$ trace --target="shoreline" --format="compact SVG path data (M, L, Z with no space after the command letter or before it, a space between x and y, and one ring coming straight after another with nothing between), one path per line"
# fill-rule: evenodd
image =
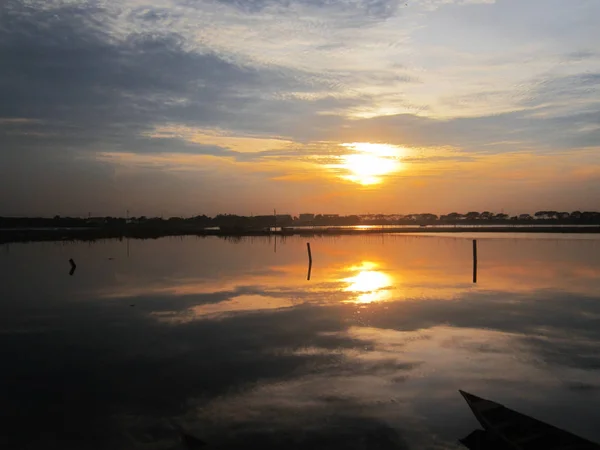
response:
M164 237L185 236L196 236L201 237L210 236L238 238L256 236L329 236L352 235L389 234L454 233L505 233L596 234L600 233L600 226L585 226L559 225L550 227L546 226L520 226L494 226L484 227L478 226L440 227L430 226L418 227L358 228L298 228L273 231L267 230L243 230L170 229L138 227L128 228L104 228L34 229L0 229L0 244L35 242L62 241L91 241L107 239L156 239Z

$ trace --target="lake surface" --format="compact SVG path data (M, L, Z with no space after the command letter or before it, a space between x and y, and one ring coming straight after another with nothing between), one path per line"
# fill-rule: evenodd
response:
M600 235L480 235L448 236L347 236L310 239L314 263L308 281L306 238L174 238L86 243L30 243L0 247L0 353L3 359L0 374L1 448L14 449L181 449L174 423L208 442L211 448L455 449L458 440L478 427L458 388L490 399L600 443L600 270ZM472 283L472 243L468 238L478 237L478 280ZM78 264L70 277L69 257Z

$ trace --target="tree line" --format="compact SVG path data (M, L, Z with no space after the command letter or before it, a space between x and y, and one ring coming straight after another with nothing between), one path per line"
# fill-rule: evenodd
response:
M502 213L470 211L466 213L452 212L448 214L440 215L429 213L407 214L371 214L367 215L303 214L299 217L287 214L277 215L242 216L231 214L220 214L213 217L205 215L198 215L191 217L149 217L143 216L126 218L109 216L103 217L63 217L59 216L49 217L0 217L0 228L121 228L126 227L167 228L205 228L218 227L222 229L259 229L275 227L306 226L394 225L404 225L509 224L529 224L600 225L600 213L593 211L575 211L571 212L551 211L538 211L533 214L520 214L511 216Z

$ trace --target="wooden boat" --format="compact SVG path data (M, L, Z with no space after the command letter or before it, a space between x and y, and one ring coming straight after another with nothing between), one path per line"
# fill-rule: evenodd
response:
M463 439L459 439L459 442L470 450L510 450L513 448L494 437L488 432L480 429L476 429Z
M461 394L465 399L471 410L479 422L489 435L508 449L522 450L600 450L600 445L594 443L570 433L510 409L502 405L460 390Z
M181 432L181 437L183 442L188 449L193 450L206 446L206 443L192 435L188 434L184 432Z

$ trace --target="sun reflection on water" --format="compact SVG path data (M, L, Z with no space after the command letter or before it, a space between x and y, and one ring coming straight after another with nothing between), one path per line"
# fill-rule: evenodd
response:
M390 290L393 281L391 277L383 271L377 270L378 265L372 262L365 261L359 266L355 266L348 269L357 272L354 276L343 279L349 285L343 290L356 294L356 296L350 300L350 302L366 304L375 302L384 301L390 298L391 294Z

